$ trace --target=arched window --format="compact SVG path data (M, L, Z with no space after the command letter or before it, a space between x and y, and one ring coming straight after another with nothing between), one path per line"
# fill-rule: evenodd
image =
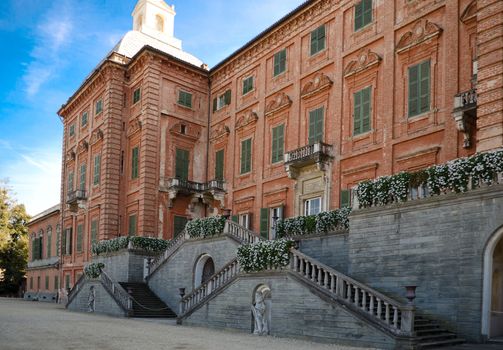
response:
M156 15L156 29L161 32L164 32L164 20L162 16L160 15Z

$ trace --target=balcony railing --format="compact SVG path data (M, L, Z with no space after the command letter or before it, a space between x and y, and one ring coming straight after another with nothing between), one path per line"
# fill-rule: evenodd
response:
M318 162L324 158L331 158L330 152L331 153L332 146L321 142L317 142L297 149L284 154L284 160L285 164L306 163L313 163Z
M86 200L87 198L86 192L87 191L83 190L78 189L80 190L75 190L67 194L67 198L66 203L69 204L74 204L81 200Z
M455 95L454 106L455 110L466 110L474 108L476 108L477 104L477 94L475 89L472 89Z
M201 193L213 191L225 191L225 182L222 180L212 180L206 183L201 183L182 179L176 178L169 178L166 183L166 187L169 189L177 189L175 190L191 193Z

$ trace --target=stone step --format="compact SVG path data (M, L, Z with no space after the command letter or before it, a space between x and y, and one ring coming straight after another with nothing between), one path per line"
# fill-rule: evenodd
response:
M465 340L460 338L455 338L453 339L443 340L427 342L422 343L422 342L419 344L421 349L426 349L430 348L443 347L448 346L461 344L465 342Z
M418 336L415 338L421 342L421 343L425 342L429 340L433 340L448 339L456 338L456 334L447 332L444 332L439 334L429 335Z
M177 315L159 298L150 289L145 283L120 283L123 288L128 291L134 300L133 305L132 316L140 318L175 318Z

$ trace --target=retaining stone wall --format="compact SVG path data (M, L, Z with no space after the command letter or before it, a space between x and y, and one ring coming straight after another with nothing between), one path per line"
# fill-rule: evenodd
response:
M86 282L67 308L72 311L84 312L88 312L88 302L90 287L94 285L95 291L95 312L97 313L120 317L125 317L125 312L116 302L99 281L96 280L86 281Z

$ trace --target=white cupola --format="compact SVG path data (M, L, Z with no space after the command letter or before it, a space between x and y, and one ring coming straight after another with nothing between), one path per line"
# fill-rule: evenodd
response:
M174 19L176 14L175 12L174 5L170 6L163 0L139 0L134 9L132 14L133 20L133 30L138 31L150 36L181 50L181 41L174 37Z

